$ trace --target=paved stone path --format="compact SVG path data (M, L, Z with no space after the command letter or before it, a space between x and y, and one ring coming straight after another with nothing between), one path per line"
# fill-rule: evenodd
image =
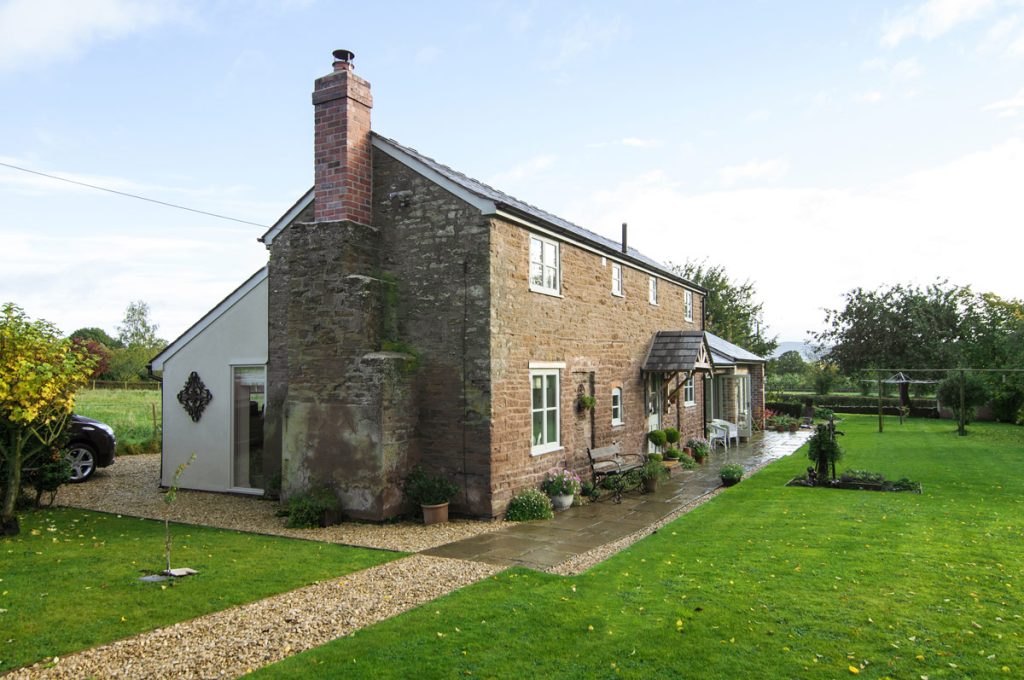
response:
M698 469L691 471L677 470L671 479L660 484L657 492L650 494L626 493L618 505L609 499L558 512L553 520L511 524L501 530L468 538L426 550L420 554L482 562L503 567L517 565L550 572L559 565L602 545L609 544L646 529L720 487L719 467L726 463L739 463L750 471L791 453L801 446L811 434L807 429L795 433L758 433L748 442L733 446L727 451L720 448Z

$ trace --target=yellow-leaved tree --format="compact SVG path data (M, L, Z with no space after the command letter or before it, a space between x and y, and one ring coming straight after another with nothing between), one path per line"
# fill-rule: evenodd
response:
M16 535L20 529L15 510L23 465L38 462L29 460L33 453L49 451L58 440L66 427L73 407L76 390L86 383L95 362L92 356L69 340L63 338L55 325L42 320L30 321L22 309L12 303L5 303L0 314L0 484L0 536Z

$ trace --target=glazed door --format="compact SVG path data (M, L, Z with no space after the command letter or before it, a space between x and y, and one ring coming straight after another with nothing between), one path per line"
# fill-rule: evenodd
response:
M662 375L652 373L647 375L646 388L646 400L648 412L648 432L661 428L662 418ZM646 450L650 453L656 452L656 448L648 441Z

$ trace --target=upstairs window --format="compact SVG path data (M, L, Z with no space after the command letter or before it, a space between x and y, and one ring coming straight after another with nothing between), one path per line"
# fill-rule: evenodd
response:
M613 295L622 297L624 295L623 290L622 268L621 264L613 263L611 268L612 280L612 287L611 291Z
M650 304L654 305L658 305L658 282L655 277L651 276L649 279L649 300Z
M622 388L618 387L612 390L611 400L612 422L612 426L623 425L622 409Z
M684 317L686 321L693 321L693 292L688 290L684 294Z
M696 403L695 394L695 385L693 376L691 375L684 384L683 393L684 403L687 405L693 405Z
M559 370L535 370L530 373L531 383L532 409L532 429L531 454L536 455L560 449L559 422Z
M554 241L531 234L530 239L530 290L556 295L560 295L559 244Z

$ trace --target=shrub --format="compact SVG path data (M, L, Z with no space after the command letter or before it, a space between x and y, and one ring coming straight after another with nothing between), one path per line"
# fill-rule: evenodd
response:
M678 448L673 447L668 447L663 454L663 458L666 460L677 460L681 457L681 453Z
M668 444L675 445L680 441L681 435L677 428L669 427L664 430L666 436L666 440Z
M690 470L698 468L698 463L694 459L689 456L685 455L681 455L679 459L680 464L682 468Z
M593 482L587 481L581 483L581 488L580 495L587 497L595 501L599 495L599 491L597 487Z
M660 460L649 459L640 470L640 478L643 480L660 480L668 477L668 472Z
M527 521L553 518L553 512L549 498L539 490L529 489L512 498L506 512L506 521Z
M739 482L744 474L744 469L742 465L736 464L728 464L722 466L720 470L720 476L723 482L727 484Z
M546 474L544 480L542 481L541 488L548 496L567 495L574 495L580 492L581 482L580 478L576 472L564 469L552 468Z
M698 460L708 455L710 451L710 444L707 439L699 437L692 437L686 441L686 447L690 448L694 456Z
M403 491L407 499L415 505L436 505L448 502L458 493L459 487L445 477L426 474L421 466L416 466L406 478L403 487Z
M661 462L664 458L663 454L657 453L651 453L647 455L647 461L654 461Z
M286 527L293 528L312 528L322 526L325 514L329 511L337 510L338 501L332 492L324 487L307 493L296 494L288 500L288 518L286 522Z
M825 407L814 407L814 418L821 420L828 420L834 418L834 412L832 409Z
M667 443L667 436L665 431L657 429L650 431L647 435L648 440L655 446L659 448L663 446Z
M826 484L830 466L832 471L833 479L835 472L835 463L842 458L843 452L835 438L836 431L828 425L823 424L816 426L816 431L808 441L808 458L815 463L818 484Z
M844 471L840 476L840 481L845 482L854 482L863 483L882 484L886 481L882 474L863 470L850 469Z

